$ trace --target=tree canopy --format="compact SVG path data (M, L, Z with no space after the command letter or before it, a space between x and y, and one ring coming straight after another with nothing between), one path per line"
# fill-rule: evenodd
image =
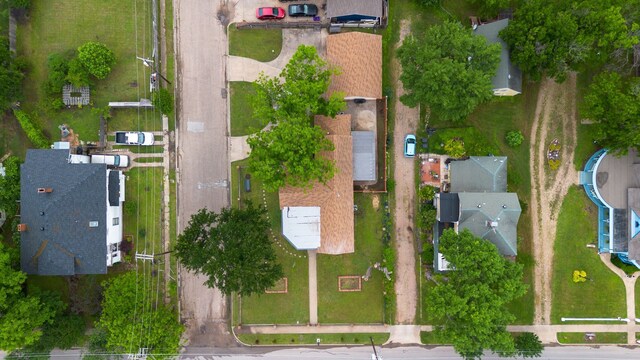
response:
M282 268L276 261L276 255L267 232L270 224L265 218L266 210L262 207L255 207L249 202L242 209L226 208L217 213L202 209L192 216L188 225L179 237L175 248L177 256L183 265L188 269L208 276L207 286L217 288L227 294L234 292L244 295L263 293L284 275Z
M7 39L0 36L0 111L3 111L9 108L11 104L20 99L22 94L21 83L24 75L17 63L12 57Z
M500 255L495 245L486 240L476 237L467 230L457 234L450 228L440 237L439 250L454 269L446 273L447 279L437 284L428 295L428 310L438 325L434 330L440 338L450 342L461 356L467 359L479 359L485 349L509 356L516 354L516 349L513 337L506 330L506 326L516 318L504 307L507 303L525 294L526 286L522 280L523 273L522 265L509 261Z
M89 73L99 79L103 79L107 77L116 61L114 53L104 44L97 42L90 41L82 45L77 49L78 53L78 59L80 62L86 69Z
M629 56L624 50L630 50L638 41L636 33L639 27L634 23L629 24L623 14L620 0L585 0L576 2L545 0L531 0L523 3L514 14L514 18L500 34L511 50L511 58L520 68L534 79L540 79L544 74L563 82L568 71L575 70L584 65L595 66L604 64L614 56ZM622 50L622 55L616 54Z
M172 354L178 351L183 327L177 319L176 313L169 306L165 305L163 300L156 301L157 292L155 279L149 282L149 274L128 272L103 283L104 291L101 314L97 326L99 331L104 332L105 340L105 349L112 352L125 353L137 353L140 346L148 348L150 354Z
M499 62L500 48L498 44L488 44L483 36L475 36L470 28L466 28L457 22L446 22L428 28L421 37L408 36L398 50L398 57L402 66L402 73L400 78L407 93L400 98L403 103L412 107L422 104L426 105L441 118L452 121L461 121L474 110L476 106L492 97L492 87L491 78L495 75Z
M26 280L26 274L21 271L14 269L14 264L17 260L17 250L4 246L0 241L0 315L0 349L10 352L36 343L42 335L42 327L52 322L54 317L63 309L63 305L58 298L46 294L26 295L23 291L23 287Z
M337 70L329 68L326 62L317 55L316 47L301 45L277 78L272 78L261 75L256 82L256 94L252 103L255 117L265 125L272 125L250 136L247 142L251 148L249 167L253 174L262 181L266 189L274 191L285 185L301 187L309 187L315 179L324 183L332 178L335 172L335 164L319 155L323 151L333 151L333 144L325 138L323 130L313 124L313 115L334 116L346 106L341 93L333 93L325 97L332 76Z
M640 116L640 83L637 79L625 80L619 74L612 72L604 72L595 77L583 101L581 116L595 121L595 138L599 144L615 153L625 154L629 148L640 149L640 128L637 123Z

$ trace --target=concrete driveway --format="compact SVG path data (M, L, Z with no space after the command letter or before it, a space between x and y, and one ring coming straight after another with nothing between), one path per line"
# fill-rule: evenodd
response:
M326 40L328 33L326 29L283 29L282 34L283 38L282 47L280 54L277 58L269 62L261 62L248 58L233 56L228 56L228 66L227 75L228 81L245 81L252 82L256 80L262 71L268 76L274 77L278 75L291 58L299 46L303 44L315 46L319 54L322 58L326 58Z
M225 0L194 1L176 0L174 8L177 60L177 160L178 184L178 232L182 231L188 223L191 215L201 208L207 208L216 211L229 205L227 137L228 131L225 80L225 56L227 48L227 38L224 25L218 19L218 14L224 13ZM232 346L237 345L228 330L227 298L218 290L207 288L203 283L205 279L181 268L179 274L181 319L186 323L187 329L185 335L192 346Z

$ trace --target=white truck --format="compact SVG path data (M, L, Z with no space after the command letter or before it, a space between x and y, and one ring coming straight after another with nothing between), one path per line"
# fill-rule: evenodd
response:
M123 131L115 132L115 143L119 145L138 145L149 146L154 144L154 135L150 132L143 132Z
M98 154L92 154L91 157L91 164L106 164L107 166L111 166L119 168L125 168L129 166L129 157L126 155L99 154Z

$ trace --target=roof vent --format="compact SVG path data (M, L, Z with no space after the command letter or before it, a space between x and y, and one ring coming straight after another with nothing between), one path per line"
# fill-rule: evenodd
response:
M47 188L39 188L37 189L37 193L50 193L54 190L53 189L49 187Z
M44 211L40 211L40 215L43 216L45 215Z
M27 228L27 224L22 223L17 225L17 229L19 232L23 232L27 231L28 227Z
M506 203L505 205L504 203L502 206L503 209L506 209L507 207Z
M90 221L89 223L89 227L94 228L99 226L99 222L97 221Z
M498 222L496 221L488 221L488 223L489 227L494 228L496 228L498 226Z
M43 226L41 227L40 228L41 231L45 231L45 227Z
M478 204L477 207L480 208L482 207L482 204Z

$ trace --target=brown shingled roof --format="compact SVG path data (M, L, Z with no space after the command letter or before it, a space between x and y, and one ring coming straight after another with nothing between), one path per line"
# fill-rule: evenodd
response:
M382 98L382 37L378 35L358 32L349 32L327 36L327 59L330 64L339 68L342 73L333 76L328 92L330 94L337 91L344 92L346 97Z
M318 250L319 253L332 254L354 253L354 229L352 163L352 145L350 129L351 115L339 115L334 119L322 116L316 116L315 123L328 132L327 137L334 145L334 151L323 152L321 155L335 162L337 170L335 176L324 185L316 182L311 189L306 189L287 186L280 189L279 196L280 208L300 206L319 206L321 210L320 220L321 224L321 246Z

